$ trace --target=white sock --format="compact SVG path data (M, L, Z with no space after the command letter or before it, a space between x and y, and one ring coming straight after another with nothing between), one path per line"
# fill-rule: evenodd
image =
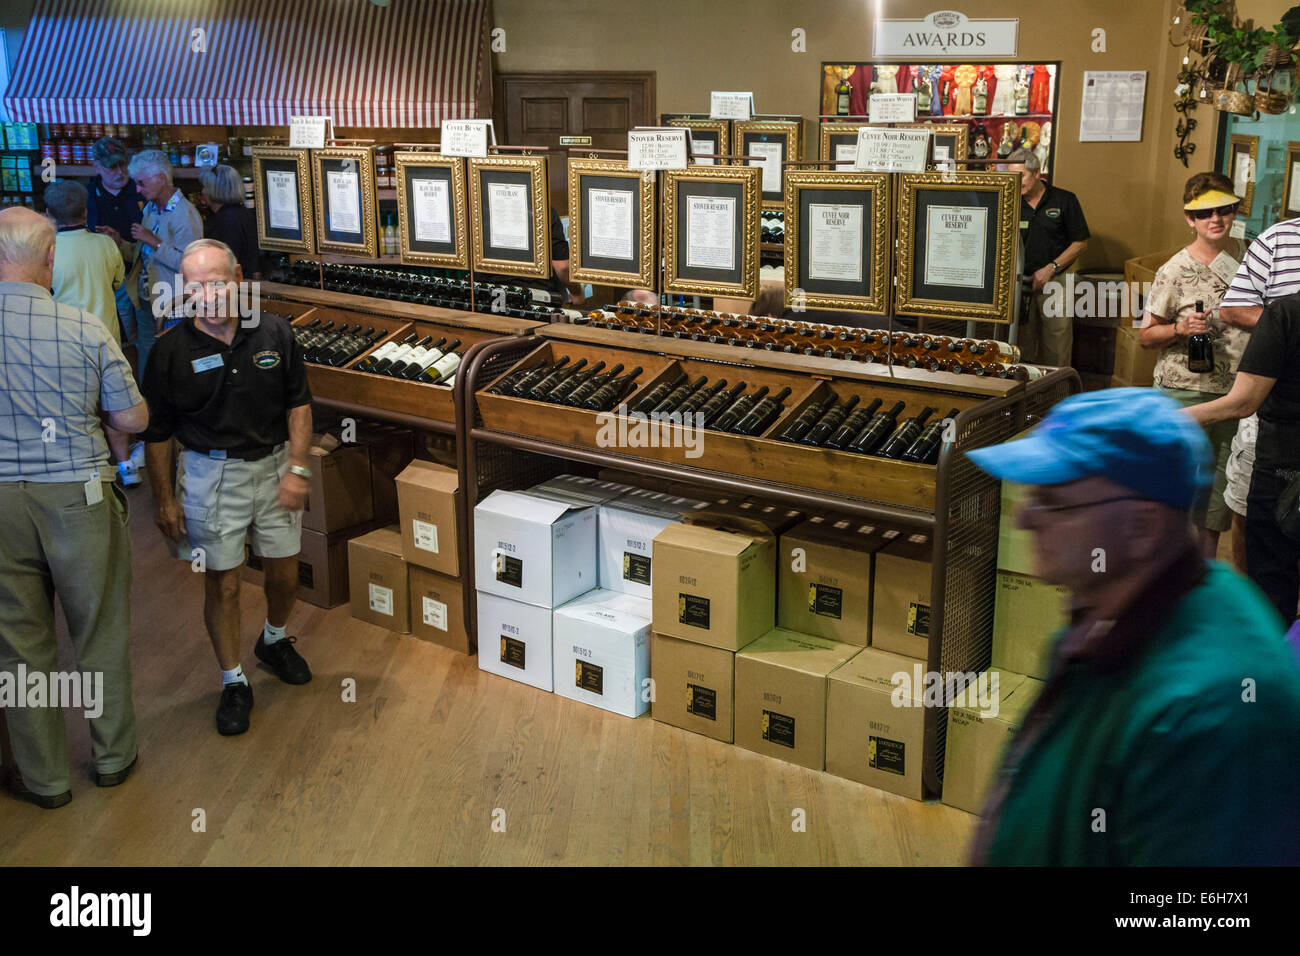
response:
M286 626L276 627L267 620L264 625L263 638L264 643L270 645L286 638Z
M237 683L242 683L248 686L248 681L242 670L242 666L237 665L233 670L222 670L223 687Z

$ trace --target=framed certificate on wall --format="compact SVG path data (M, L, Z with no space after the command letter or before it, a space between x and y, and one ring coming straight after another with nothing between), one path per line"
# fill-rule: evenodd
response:
M718 120L679 116L665 118L664 125L688 128L690 137L692 157L690 163L697 165L725 165L727 162L704 157L708 154L728 154L730 144L731 120Z
M819 161L844 161L853 162L856 158L856 153L859 129L866 124L856 123L839 123L832 122L820 124L819 132ZM841 169L852 168L846 166L835 167Z
M734 123L734 131L737 155L754 157L744 161L745 165L761 169L762 208L777 210L784 209L783 162L798 162L802 157L800 138L801 122L752 120Z
M1290 141L1287 145L1285 164L1281 219L1288 219L1300 217L1300 141Z
M1014 266L1020 196L1018 174L993 172L934 172L899 175L896 313L1007 323L1012 319L1016 279Z
M1242 198L1237 212L1243 219L1250 215L1253 204L1254 187L1257 176L1257 157L1259 137L1240 134L1231 134L1229 138L1229 166L1227 173L1233 184L1235 194Z
M312 151L312 168L315 199L318 251L375 258L379 255L373 147L330 147Z
M842 171L791 170L786 175L785 240L785 305L801 304L809 308L885 314L887 310L891 274L889 270L889 174ZM800 303L795 302L796 290L801 290Z
M570 275L572 281L646 288L654 288L656 230L655 225L655 189L638 171L628 171L626 160L570 158L568 170Z
M547 196L547 161L545 156L490 156L469 159L470 197L469 212L473 233L471 259L474 270L547 279L550 274L550 223Z
M258 243L263 249L310 254L315 252L315 236L309 150L260 146L252 148L253 175Z
M664 202L665 290L671 293L756 298L759 290L761 171L756 165L664 171Z
M395 153L401 259L406 263L464 270L468 268L468 205L464 159L417 151L400 151Z

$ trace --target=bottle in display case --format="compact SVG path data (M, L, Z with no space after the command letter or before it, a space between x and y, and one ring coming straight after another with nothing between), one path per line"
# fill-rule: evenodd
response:
M933 464L937 462L942 442L943 432L946 426L958 417L959 409L953 407L944 418L935 420L927 424L916 440L902 455L902 460L926 464Z
M874 454L880 457L893 458L901 458L917 439L930 416L936 411L933 407L926 406L919 414L902 422L894 432L879 448Z
M851 85L845 77L841 74L840 79L835 88L836 102L836 114L842 116L846 116L850 115L850 103L852 91Z
M905 403L899 400L888 410L877 413L848 445L848 450L859 453L868 454L872 452L891 435L895 428L898 416L905 407Z

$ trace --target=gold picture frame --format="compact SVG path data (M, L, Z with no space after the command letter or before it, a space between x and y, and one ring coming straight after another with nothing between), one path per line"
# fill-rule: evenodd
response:
M1002 172L943 172L899 174L896 313L1009 324L1012 320L1016 288L1015 261L1018 238L1018 216L1020 208L1020 175ZM938 210L939 204L927 204L924 210L918 208L922 193L980 194L992 197L979 207L984 209L985 238L991 225L994 247L981 246L980 285L970 285L970 275L939 282L929 271L929 250L935 245L928 232L931 208ZM981 290L979 296L941 296L924 293L924 288L955 288L963 287ZM951 274L969 263L969 257L944 254ZM928 243L925 261L916 253L916 243L923 235ZM982 276L991 272L991 287L985 296ZM922 290L918 291L917 278L921 279Z
M655 288L655 257L656 235L655 206L656 195L653 183L644 178L642 172L627 169L627 160L570 157L568 167L570 281L641 288ZM639 228L633 238L633 252L637 268L630 270L620 270L587 264L596 258L584 255L584 238L587 234L587 217L583 191L584 181L588 178L626 181L635 185L633 220Z
M394 153L399 227L400 256L403 263L435 267L467 270L469 261L468 208L465 163L463 158L422 151L399 151ZM433 179L447 183L448 193L448 218L450 238L444 242L416 235L416 226L409 186L418 181L427 181ZM421 171L438 171L438 177L422 176ZM437 251L449 247L449 251Z
M788 120L750 120L746 121L736 121L733 125L734 146L735 154L741 156L748 155L746 137L751 135L760 136L771 142L781 142L782 148L778 174L781 178L780 188L774 191L765 189L762 193L762 209L767 210L781 210L785 208L784 163L802 161L801 128L803 122ZM753 162L749 160L738 160L742 164L748 166ZM765 171L763 167L755 166L760 172Z
M317 248L321 253L333 253L374 259L379 257L379 243L375 178L374 148L369 146L325 147L311 151L312 180L315 197ZM357 229L335 229L327 186L331 175L351 175L354 171L357 176Z
M1286 152L1284 180L1282 195L1280 220L1300 217L1300 196L1296 197L1297 203L1290 202L1293 188L1300 187L1300 157L1300 141L1289 141L1287 145Z
M965 162L969 156L969 127L963 123L946 124L917 122L898 124L893 128L929 129L933 132L931 153L935 155L941 146L940 140L941 136L951 147L952 154L951 159L957 163L957 170L966 170ZM932 162L937 166L940 160L936 157Z
M1257 160L1259 137L1240 134L1231 134L1229 138L1227 175L1233 184L1234 191L1241 199L1238 211L1238 215L1244 218L1250 215L1253 204L1254 189L1258 173ZM1242 163L1248 156L1248 166Z
M885 314L888 310L891 274L889 267L890 231L890 175L886 173L812 170L790 170L786 174L785 239L785 300L787 307L798 304L806 308ZM801 266L805 259L802 199L804 190L843 193L848 205L862 207L864 223L869 226L869 234L863 250L862 263L870 268L867 276L854 280L810 278ZM851 282L861 283L867 290L862 294L829 291L832 285L847 285ZM870 195L866 202L853 202L862 192ZM797 289L799 302L795 302Z
M663 221L665 268L665 291L675 294L725 296L754 299L758 296L759 286L761 169L753 166L696 167L685 170L671 170L663 172L664 192ZM725 269L679 263L679 252L689 252L688 224L678 214L678 202L694 196L706 197L720 195L724 192L731 193L728 198L739 199L740 204L734 230L733 265ZM702 273L729 272L733 278L717 277L703 278Z
M858 137L858 130L870 124L862 123L825 122L819 126L819 143L818 160L824 162L829 162L835 160L834 147L841 144L833 142L840 137L850 137L854 145L853 150L856 156L856 144ZM834 168L843 169L852 167L840 166Z
M309 150L274 146L254 146L251 151L253 170L254 198L258 244L263 249L303 254L314 254L316 238ZM266 177L268 172L292 173L296 179L292 185L297 197L298 229L294 230L272 226L270 222ZM295 231L298 238L292 238Z
M665 118L665 125L675 127L684 127L691 131L690 135L692 139L691 148L694 153L694 131L711 133L716 139L718 147L713 151L719 155L727 155L730 149L732 124L730 120L720 120L685 117ZM691 165L727 165L729 161L709 159L696 161L692 158Z
M477 271L546 279L551 275L547 157L540 155L494 155L468 159L469 193L469 212L471 223L471 261L473 269ZM502 185L527 185L529 200L528 249L490 245L486 232L490 230L491 214L490 207L487 229L484 224L484 199L482 186L485 177Z

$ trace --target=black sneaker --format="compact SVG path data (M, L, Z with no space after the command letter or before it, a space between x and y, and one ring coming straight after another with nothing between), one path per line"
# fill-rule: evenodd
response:
M305 684L313 678L307 663L293 647L297 637L288 636L272 644L265 644L264 634L259 636L254 648L256 657L265 664L284 682L293 685Z
M43 809L50 810L64 806L71 802L72 797L70 790L54 795L43 795L30 791L26 786L19 772L11 769L5 781L5 789L16 798L33 804Z
M249 714L254 704L251 688L247 683L233 683L223 687L216 719L219 733L226 736L242 734L249 729Z
M117 786L124 782L137 767L139 760L139 752L136 757L125 767L118 771L111 773L101 773L96 770L95 777L96 785L100 787L112 787Z

